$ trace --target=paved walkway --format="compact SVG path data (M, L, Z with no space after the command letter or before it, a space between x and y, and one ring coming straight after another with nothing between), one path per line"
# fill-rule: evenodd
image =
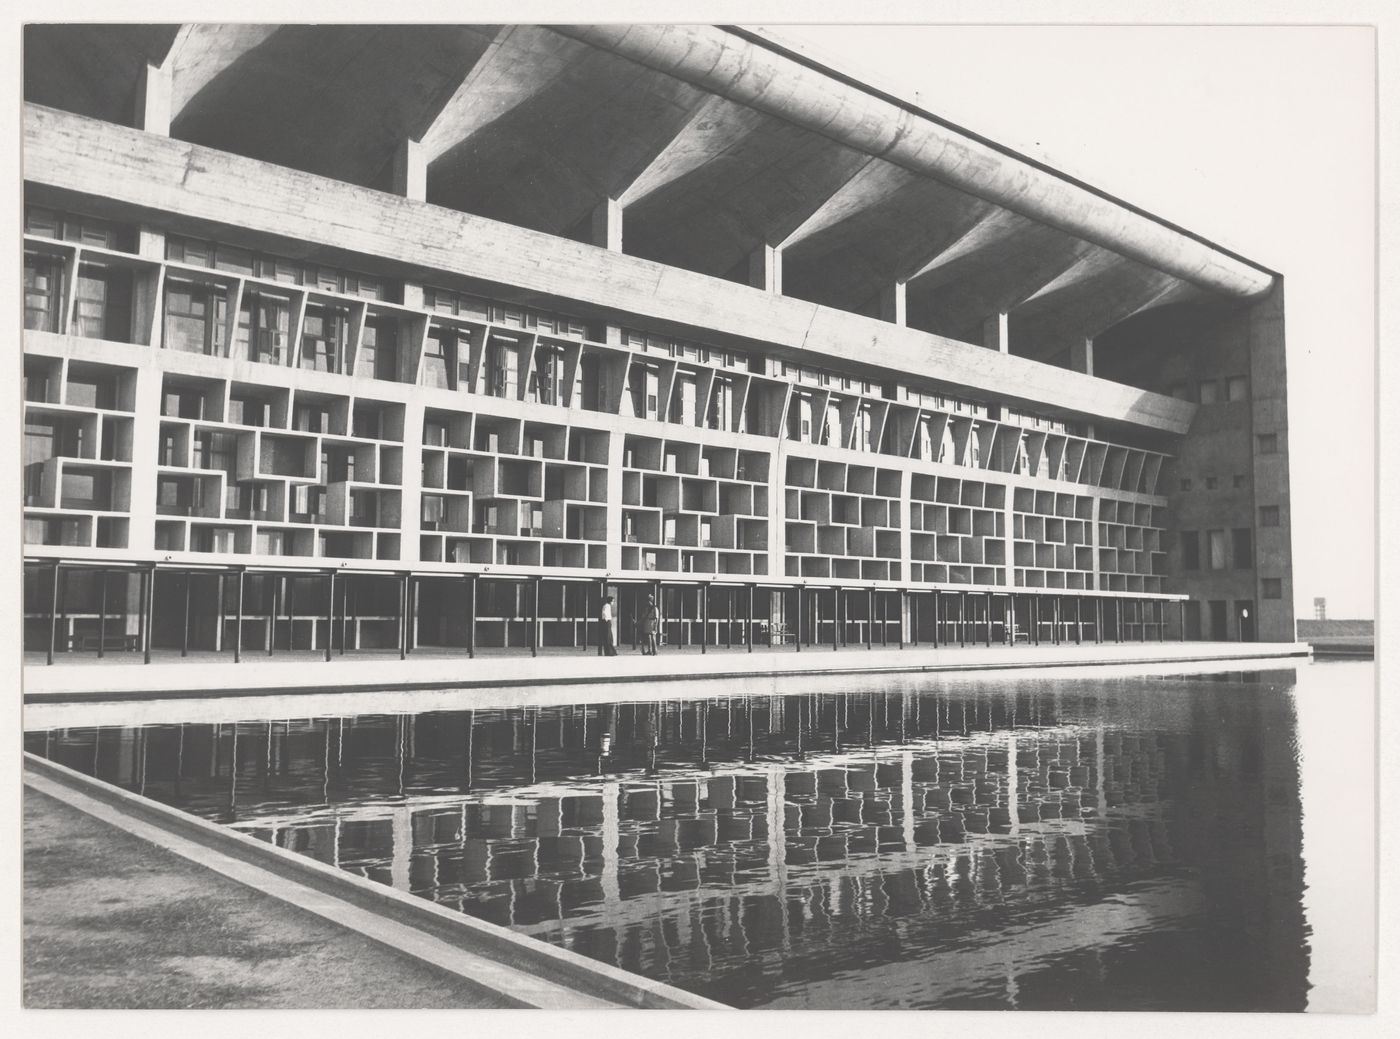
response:
M296 692L319 693L396 689L479 688L644 682L800 674L857 674L891 672L939 672L994 669L1261 659L1309 655L1305 644L1272 643L1141 642L1137 643L943 647L847 647L835 652L829 647L747 650L740 649L667 649L655 657L645 657L625 647L615 658L577 650L547 650L534 657L517 651L483 651L473 659L458 651L419 649L402 661L396 651L361 651L324 660L322 655L305 651L246 656L236 665L228 654L162 652L154 654L151 666L140 666L140 656L109 656L99 663L94 655L76 656L46 667L42 654L26 655L23 692L27 703L85 699L236 696Z
M33 1006L96 1006L463 1007L510 1006L568 1010L650 1007L723 1008L721 1004L527 937L238 833L33 756L27 756L24 771L26 820L25 919L26 1000Z
M261 892L228 879L35 790L26 789L23 808L23 1003L30 1008L476 1008L508 1006L458 978Z

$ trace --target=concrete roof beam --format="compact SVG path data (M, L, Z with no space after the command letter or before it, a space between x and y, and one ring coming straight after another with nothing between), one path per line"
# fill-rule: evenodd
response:
M789 236L846 185L854 174L871 161L869 157L795 126L721 99L709 99L677 140L643 176L646 184L628 191L628 251L657 261L736 280L747 279L749 259L758 251L779 252ZM709 148L693 138L703 136L712 141Z
M537 94L549 83L562 74L567 63L576 56L572 47L560 46L559 38L536 26L503 26L496 31L482 53L470 66L453 91L410 136L421 144L423 160L430 165L470 140L475 133Z
M834 77L770 45L759 44L741 34L715 26L585 25L558 27L558 32L626 57L706 90L827 136L846 145L1063 230L1159 270L1229 296L1254 299L1270 290L1272 274L1111 198L905 105Z
M996 211L994 204L875 159L843 198L837 199L817 221L811 221L787 244L791 293L845 310L879 314L878 298L893 283L905 281Z
M1015 309L1077 264L1093 247L1090 243L1001 208L991 211L960 239L909 275L909 321L916 327L960 340L977 341L987 320Z
M23 92L25 100L122 125L132 125L140 82L146 67L163 65L181 29L175 25L30 24L23 26Z
M208 86L278 31L278 25L218 24L201 24L182 25L164 64L170 72L172 83L171 104L172 130L179 128L191 105Z
M375 25L192 26L172 50L173 137L364 186L384 188L408 127L418 127L477 59L495 35L496 26L401 25L388 29Z
M1081 259L1010 313L1012 351L1025 356L1048 358L1070 349L1074 344L1098 337L1119 323L1148 310L1172 303L1212 301L1215 297L1187 281L1109 253L1105 250L1096 250Z
M706 97L676 134L620 193L617 200L625 208L645 200L668 185L706 165L750 135L767 119L759 113L711 95Z
M460 85L422 141L429 152L427 197L438 204L559 235L586 237L592 214L600 204L617 201L681 132L708 97L690 84L538 26L517 26L507 32Z

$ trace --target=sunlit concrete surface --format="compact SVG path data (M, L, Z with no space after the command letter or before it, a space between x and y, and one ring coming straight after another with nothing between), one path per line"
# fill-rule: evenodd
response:
M1309 655L1306 645L1271 643L1142 643L1095 645L989 646L933 649L849 646L839 651L811 647L800 651L680 650L648 658L625 648L612 658L571 651L543 652L535 658L512 653L465 655L418 651L402 662L397 653L357 654L325 661L316 653L284 653L260 661L251 657L238 664L213 654L156 655L151 666L139 666L140 656L104 658L103 665L126 659L127 665L97 667L97 658L45 666L40 655L25 668L25 702L115 696L125 698L180 696L219 697L258 693L444 688L489 688L748 677L790 674L813 675L1011 669L1185 661L1255 660Z
M92 817L213 872L377 942L419 964L441 970L507 1006L563 1010L633 1007L718 1009L722 1005L519 936L315 862L31 756L25 768L25 787L50 796Z

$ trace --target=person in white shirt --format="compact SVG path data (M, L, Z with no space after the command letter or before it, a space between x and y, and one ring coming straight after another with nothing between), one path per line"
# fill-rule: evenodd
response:
M604 598L600 613L602 648L604 656L617 656L615 631L614 626L613 596L609 595Z

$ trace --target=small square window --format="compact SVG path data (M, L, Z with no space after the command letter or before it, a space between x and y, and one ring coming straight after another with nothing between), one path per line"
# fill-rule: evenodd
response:
M1243 475L1237 474L1232 477L1232 485L1234 489L1241 489L1247 486L1247 477Z
M1271 434L1262 434L1257 436L1257 453L1262 454L1270 454L1277 453L1278 449L1278 441L1277 434L1269 433Z
M1192 386L1184 384L1179 384L1172 387L1170 391L1171 396L1175 398L1194 402L1194 395Z
M1260 527L1275 527L1280 525L1280 512L1279 507L1275 505L1259 507Z
M1193 486L1193 481L1187 477L1180 480L1180 489L1183 491L1190 491Z
M1226 382L1227 400L1232 402L1246 400L1248 396L1248 383L1246 377L1230 377Z
M1262 594L1264 599L1282 599L1282 583L1280 578L1264 578L1262 581Z
M1215 476L1205 477L1205 488L1208 490L1217 490L1218 480Z
M1202 382L1199 387L1199 402L1203 405L1213 404L1218 402L1219 398L1219 386L1217 382L1211 381L1207 382Z

